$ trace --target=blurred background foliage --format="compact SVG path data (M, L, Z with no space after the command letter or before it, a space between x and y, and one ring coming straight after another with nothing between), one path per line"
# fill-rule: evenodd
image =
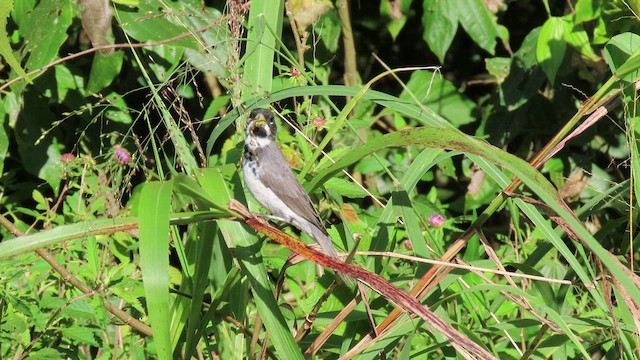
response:
M0 356L6 358L297 358L314 353L321 357L459 358L451 343L419 321L403 317L377 341L365 341L372 328L369 318L378 325L394 309L391 302L370 292L334 329L330 323L356 297L354 289L329 287L334 275L306 261L287 269L278 297L272 291L290 251L225 218L226 212L199 213L235 198L259 212L259 207L244 193L239 174L245 114L255 106L271 107L279 120L278 144L314 199L334 241L343 251L389 251L395 254L358 253L353 262L408 290L433 266L400 255L437 260L473 225L475 232L457 254L458 261L484 269L506 270L545 278L536 281L456 268L437 280L422 302L455 328L499 358L638 358L639 298L627 284L640 284L633 272L638 263L635 239L638 160L636 133L640 2L629 0L392 0L370 1L324 0L254 1L157 0L5 0L0 3L0 209L2 216L0 251ZM558 189L557 193L580 218L586 233L559 235L572 219L554 220L551 213L500 195L520 166L512 160L490 165L505 152L530 162L559 132L563 148L538 166L541 173ZM442 141L464 133L469 142L438 146L436 139L411 138L407 135L423 126L442 128ZM602 105L608 112L567 137L585 110L593 111ZM141 230L110 231L109 219L140 221ZM145 243L146 233L162 239L168 219L171 242ZM109 304L140 320L141 326L119 318ZM301 325L310 312L317 316L305 337ZM389 147L387 135L401 131L408 136ZM471 149L475 138L486 142L486 156ZM529 177L521 194L540 196ZM591 252L595 241L614 256ZM87 291L68 281L70 276L86 285ZM41 232L41 239L30 238L8 239ZM612 279L613 268L625 273L622 279ZM51 268L59 263L70 275Z

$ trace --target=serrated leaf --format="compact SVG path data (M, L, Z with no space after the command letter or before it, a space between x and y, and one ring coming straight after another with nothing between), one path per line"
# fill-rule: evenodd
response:
M558 17L550 17L543 25L540 31L536 48L536 59L551 82L553 83L559 68L562 63L566 51L565 32L565 23L563 19Z
M423 38L437 57L441 63L443 63L447 52L455 36L458 26L458 18L457 11L455 7L455 1L443 0L423 0L423 13L422 22L424 29Z
M60 329L60 330L64 337L70 339L74 344L79 345L84 345L86 344L98 347L100 345L98 341L95 333L95 329L90 328L86 327L73 327L71 328L64 328Z
M65 357L64 355L57 350L56 350L52 348L44 348L36 351L30 352L28 358L31 360L58 360Z
M95 311L89 300L78 300L71 303L63 309L61 313L65 316L70 318L91 320L95 318Z
M325 186L345 197L352 198L362 198L368 195L366 191L359 186L346 179L334 177L330 179L326 182Z

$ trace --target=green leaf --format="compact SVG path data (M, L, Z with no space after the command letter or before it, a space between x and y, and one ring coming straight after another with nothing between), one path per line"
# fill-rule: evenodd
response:
M124 54L122 51L118 51L106 56L105 56L100 53L95 53L87 86L87 90L92 93L96 93L108 86L121 72Z
M599 58L594 52L589 41L587 33L582 25L573 25L568 21L564 23L566 27L565 32L565 39L566 43L578 51L587 58L595 61Z
M17 74L26 78L29 83L31 83L31 79L27 75L14 55L10 45L8 34L6 29L7 25L7 20L13 8L13 0L6 0L1 2L0 3L0 55Z
M342 33L342 28L340 19L335 9L332 7L331 9L322 15L314 26L314 30L317 34L324 45L331 53L335 53L339 46Z
M335 191L342 196L350 198L363 198L368 196L367 192L363 189L347 179L335 177L328 180L324 185L333 191Z
M167 45L153 46L143 48L144 53L148 56L151 61L147 64L153 72L157 79L161 82L167 81L173 75L175 70L178 67L186 49L182 47L172 46L168 43Z
M422 23L424 28L423 37L429 47L436 55L441 63L444 63L445 56L456 34L458 27L458 12L456 9L455 1L441 0L423 0L423 12Z
M482 48L492 55L495 53L496 39L499 35L496 23L492 14L491 14L482 0L454 0L450 2L456 4L452 6L457 10L459 22L471 38Z
M628 32L613 37L605 46L605 56L610 67L612 73L616 73L620 67L629 61L632 57L634 55L640 51L640 35ZM636 70L625 76L624 79L628 81L634 81L640 74L638 70Z
M169 222L170 201L173 182L152 182L144 185L140 197L140 202L145 204L147 210L139 213L140 264L145 292L149 319L153 330L154 342L159 359L172 359L172 354L170 334L171 322L169 295Z
M540 31L536 48L536 59L549 79L551 83L555 83L555 77L564 58L566 49L565 32L566 26L564 20L558 17L550 17L543 25Z
M85 94L85 83L86 77L80 75L80 74L72 72L68 65L70 64L59 64L54 67L54 74L56 82L57 97L60 104L66 100L70 90L74 90L84 96Z
M251 6L248 21L247 48L246 52L242 60L245 66L242 82L243 87L242 92L242 98L246 100L251 98L271 91L272 87L272 79L273 67L276 43L276 38L279 38L282 31L284 1L278 1L274 2L270 0L253 0Z
M28 357L29 359L38 360L60 360L58 359L64 358L63 354L58 351L58 350L51 348L44 348L36 351L30 352Z
M105 97L109 100L109 105L105 112L105 117L110 120L124 124L131 124L133 120L123 96L116 92L112 92Z
M458 90L452 83L444 79L441 74L428 71L419 70L412 73L410 79L407 83L407 87L400 96L401 100L410 101L412 97L407 89L423 104L448 120L456 127L473 122L475 118L472 114L476 107L474 102L468 99L462 94Z
M92 328L79 326L80 327L62 328L60 330L64 337L69 338L74 344L79 345L91 345L97 347L101 346L97 340L96 331L97 330Z
M189 15L174 12L172 6L180 6L174 2L167 3L159 0L141 0L135 12L130 9L122 10L117 10L121 27L128 35L140 42L156 42L182 35L190 30L194 31L197 29L191 29L185 28L185 24L190 24L189 20L185 23ZM201 48L196 36L187 36L172 42L170 46L176 46L185 47L197 50Z
M212 24L219 24L197 34L198 35L200 47L197 49L185 48L185 59L192 65L200 70L222 78L229 76L228 62L228 58L231 51L228 46L228 40L231 36L228 30L224 25L223 17L221 12L214 8L206 8L206 11L202 11L202 3L199 1L182 1L174 3L174 7L180 4L179 13L188 14L188 24L194 28L203 28Z
M598 18L602 9L602 0L578 0L575 6L575 23L578 24Z
M510 73L512 58L502 57L495 57L493 58L487 58L485 61L487 71L492 75L498 78L500 82L506 78Z
M90 320L95 319L95 310L89 300L85 299L86 300L81 300L72 302L66 307L63 310L61 315L78 320Z
M26 67L29 70L34 70L50 63L58 57L58 52L61 46L67 40L67 29L72 24L73 11L70 1L64 0L52 0L48 1L41 1L29 15L25 19L25 23L20 27L25 40L25 48L29 54L29 58Z

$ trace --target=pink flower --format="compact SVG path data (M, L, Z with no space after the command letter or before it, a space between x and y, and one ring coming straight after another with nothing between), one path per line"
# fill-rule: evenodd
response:
M65 153L61 155L60 160L61 162L66 164L71 162L75 160L75 155L71 153Z
M323 127L326 123L327 122L326 119L320 116L315 116L312 121L315 126L318 127Z
M439 227L443 225L446 219L442 215L438 213L434 213L434 214L430 216L429 221L432 227Z
M131 156L129 152L120 145L115 145L114 147L113 145L114 154L113 156L116 161L122 165L126 165L129 161Z

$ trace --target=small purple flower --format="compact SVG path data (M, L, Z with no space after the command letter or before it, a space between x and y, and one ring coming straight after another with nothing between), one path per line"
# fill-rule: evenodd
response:
M113 145L114 154L113 156L116 161L122 165L126 165L129 161L131 156L129 152L120 145L115 145L114 147Z
M67 164L75 160L75 155L71 153L65 153L61 155L60 160L63 163Z
M445 220L444 216L438 213L434 213L434 214L430 216L429 221L432 227L439 227L443 225L445 221Z

